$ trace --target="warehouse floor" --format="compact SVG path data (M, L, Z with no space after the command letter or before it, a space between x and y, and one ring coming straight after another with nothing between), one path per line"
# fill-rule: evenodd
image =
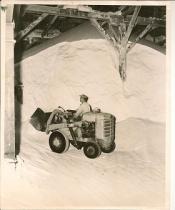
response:
M20 157L22 158L17 166L16 173L12 167L6 167L6 173L8 174L5 178L5 187L3 195L3 205L7 208L48 208L93 208L112 208L128 206L133 207L139 207L163 209L165 202L165 128L164 124L151 122L133 118L117 123L117 133L116 138L117 148L112 154L102 154L99 158L92 160L85 157L83 152L71 147L67 153L61 154L52 153L48 144L48 138L45 134L38 133L26 123L23 126L27 135L22 144Z

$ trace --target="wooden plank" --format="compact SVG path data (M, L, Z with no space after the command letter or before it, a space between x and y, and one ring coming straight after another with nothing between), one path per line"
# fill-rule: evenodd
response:
M108 12L93 11L92 9L92 12L79 11L78 9L65 9L60 7L56 7L40 5L27 5L25 9L25 13L31 13L38 14L47 13L50 15L57 15L63 17L77 18L86 19L94 18L98 20L108 20L112 17L114 17L120 19L120 16L122 15L117 14L114 12L106 13ZM161 26L165 26L165 20L158 18L152 18L153 17L148 18L142 17L138 17L137 20L137 24L142 25L147 25L153 21L153 19L155 24L159 24ZM126 15L125 19L125 23L128 25L132 17L132 15ZM134 10L134 7L129 7L130 11L129 9L130 12Z
M165 19L150 17L142 17L138 16L137 19L137 25L147 25L151 23L153 23L153 26L160 27L165 27L166 23L166 20ZM131 15L127 15L125 19L126 24L128 24L130 21L132 16Z
M92 18L90 20L92 24L103 37L111 43L113 44L113 46L117 48L118 51L119 49L118 45L116 41L117 40L114 40L111 36L110 38L109 34L107 34L103 28L101 26L96 19Z
M119 72L122 79L124 82L126 79L126 46L119 46L116 40L112 39L108 34L106 34L104 30L100 25L96 19L91 19L92 24L96 27L96 28L102 35L106 39L111 43L113 43L113 46L118 50L119 54Z
M34 21L30 24L23 30L18 33L16 37L17 42L19 41L30 33L39 23L45 19L48 15L47 13L44 13L40 16Z
M119 6L118 10L121 11L125 10L128 6L126 5L121 5L123 6Z
M126 69L127 62L126 64L127 58L126 46L121 46L119 52L119 70L120 76L123 81L126 81L127 76L126 74L126 70L127 68Z
M90 20L92 24L100 33L106 40L111 41L111 38L105 31L101 26L96 19L92 18Z
M89 14L88 12L80 11L76 10L78 9L67 9L54 7L41 5L30 5L26 8L26 12L29 13L48 13L50 15L56 15L64 17L76 18L87 19L89 18Z
M95 11L90 12L80 11L82 10L68 8L68 9L54 7L50 6L38 5L28 5L26 8L25 12L28 13L32 13L37 14L47 13L50 15L57 15L63 17L76 18L87 19L94 18L100 20L108 20L110 15L115 15L117 18L118 14L110 12L110 14L105 12Z
M126 45L130 36L131 33L135 25L137 18L138 15L141 8L141 6L136 6L134 10L134 12L131 19L129 23L129 25L127 29L126 33L122 40L122 45Z
M124 23L124 17L121 15L116 15L118 16L114 15L115 16L111 15L109 17L109 23L114 26L118 27L120 25Z
M137 18L139 12L141 8L141 6L136 6L134 10L134 12L131 19L129 23L129 25L125 34L124 35L122 29L120 32L121 36L123 36L122 40L121 41L121 45L119 51L119 71L121 79L124 81L126 80L126 64L127 48L127 43L131 33L135 25Z
M6 50L6 54L4 55L5 59L5 73L3 78L5 81L4 88L5 92L4 103L3 101L4 109L4 115L5 115L3 120L5 128L5 130L3 130L4 136L4 146L3 144L4 153L5 157L12 159L15 159L15 106L14 101L15 103L14 88L14 76L15 78L14 64L14 24L11 22L5 24L6 28L4 28L6 31L7 37L6 35L4 45ZM8 19L11 20L11 19L12 18Z
M13 17L14 15L15 27L15 32L16 34L19 30L20 32L21 26L21 5L15 5L14 8Z
M122 15L125 16L126 16L130 14L134 11L134 6L127 6L127 10L126 8L123 12L122 10ZM132 17L132 16L131 15L131 17Z
M40 38L50 39L60 35L61 32L57 29L51 29L47 32L48 33L44 35L44 38L42 34L43 34L43 30L41 29L34 29L32 32L27 35L24 39L27 39Z
M109 23L109 29L110 31L113 35L116 41L116 44L118 47L119 50L119 44L121 43L121 39L120 34L116 32L112 25Z
M6 22L11 23L13 21L13 17L14 5L9 5L7 6L6 17Z
M127 52L129 52L135 45L139 40L143 38L143 37L147 32L151 30L152 26L152 24L148 24L150 25L147 25L145 29L138 35L134 42L130 44L127 48Z
M44 31L43 30L42 37L43 37L47 34L49 30L53 25L57 19L58 17L58 15L55 15L52 19L49 24Z

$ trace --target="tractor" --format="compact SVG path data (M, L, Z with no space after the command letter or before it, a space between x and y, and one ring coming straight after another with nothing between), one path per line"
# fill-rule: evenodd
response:
M63 153L69 150L70 143L79 150L83 148L83 151L86 157L93 159L98 157L102 152L106 153L110 153L114 151L116 146L115 141L115 118L112 114L101 112L101 110L89 112L85 113L80 121L75 121L73 117L76 110L66 110L61 107L57 107L59 108L51 112L45 113L42 109L38 108L31 117L30 122L34 127L36 129L43 132L51 133L49 139L49 145L52 151L58 153ZM81 138L78 136L76 131L78 128L81 132Z

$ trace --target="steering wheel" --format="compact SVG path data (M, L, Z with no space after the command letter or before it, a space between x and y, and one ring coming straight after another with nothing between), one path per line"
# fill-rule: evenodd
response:
M63 108L64 107L59 106L58 105L58 109L62 109L64 113L65 112L67 111Z
M59 106L58 105L58 109L62 109L63 114L66 120L67 119L69 118L67 112L63 107Z

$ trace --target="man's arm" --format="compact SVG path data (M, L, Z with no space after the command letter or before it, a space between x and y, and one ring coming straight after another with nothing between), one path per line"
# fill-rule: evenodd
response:
M82 113L82 106L80 104L80 107L79 107L74 115L74 117L75 119L79 117Z

